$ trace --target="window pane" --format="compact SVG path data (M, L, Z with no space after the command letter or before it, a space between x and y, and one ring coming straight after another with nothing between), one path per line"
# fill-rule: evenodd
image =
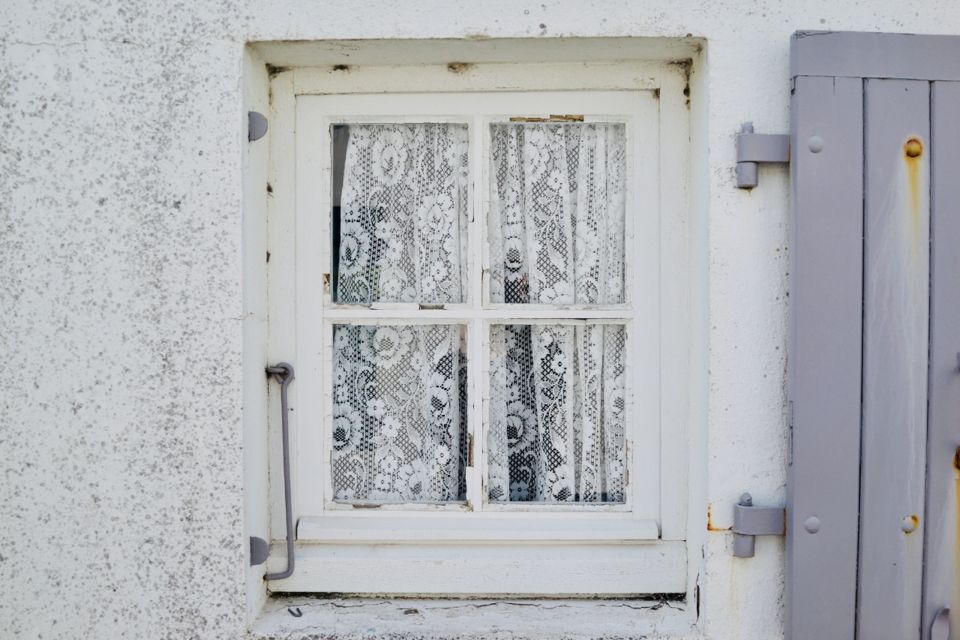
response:
M416 502L440 502L465 500L466 416L466 380L465 331L461 325L402 325L386 326L336 325L334 329L333 369L333 410L331 466L334 497L337 501Z
M624 124L547 123L541 124L492 124L492 203L489 222L491 269L491 303L610 304L624 302L624 241L626 150Z
M448 303L463 302L466 289L466 229L468 217L468 136L466 124L354 124L333 126L334 184L334 300L343 303L402 302Z
M489 500L494 501L624 503L625 475L625 400L624 395L625 327L600 324L558 325L498 325L491 328L490 412L488 438L488 463Z

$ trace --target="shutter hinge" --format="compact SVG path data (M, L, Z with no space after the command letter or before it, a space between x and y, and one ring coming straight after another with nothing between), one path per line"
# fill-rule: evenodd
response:
M250 548L250 566L257 566L266 562L269 555L269 544L265 539L258 537L252 536L249 538Z
M737 137L737 159L736 172L737 188L752 189L758 185L758 163L788 163L790 156L790 136L786 134L755 134L752 122L747 122L742 125Z
M786 512L784 507L757 507L753 505L750 493L744 493L741 497L739 504L735 505L734 524L732 530L734 535L733 556L742 558L753 557L755 548L755 536L762 535L785 535L785 528Z
M268 125L267 118L261 113L254 111L248 111L248 141L255 141L260 139L267 133Z

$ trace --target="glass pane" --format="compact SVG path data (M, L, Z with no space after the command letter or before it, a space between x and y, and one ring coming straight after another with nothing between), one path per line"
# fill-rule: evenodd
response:
M468 219L468 132L465 124L354 124L333 126L334 209L333 213L334 263L334 301L341 303L404 302L453 303L465 300L466 282L466 231Z
M499 325L491 327L490 409L488 439L488 473L490 501L597 503L623 503L625 495L625 401L624 394L625 328L621 325L598 324L576 325Z
M626 149L624 124L565 123L521 124L492 124L492 204L489 217L491 303L611 304L624 302L624 242Z
M463 501L465 497L467 382L464 327L457 325L338 325L334 327L333 370L333 409L331 466L334 498L339 501L374 501L383 503Z

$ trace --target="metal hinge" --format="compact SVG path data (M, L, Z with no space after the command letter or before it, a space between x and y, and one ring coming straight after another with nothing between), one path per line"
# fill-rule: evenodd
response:
M742 124L740 132L737 136L737 155L736 176L738 188L751 189L758 185L758 163L788 163L790 155L790 136L786 134L755 134L752 122Z
M260 139L267 133L268 125L267 118L261 113L254 111L248 111L248 141L255 141Z
M257 566L266 562L269 555L269 544L265 539L255 536L251 536L249 540L250 546L250 566Z
M785 535L785 526L786 512L784 507L757 507L753 505L752 498L749 493L744 493L741 497L740 502L735 507L733 531L734 537L733 556L742 558L753 557L755 549L755 536L762 535Z

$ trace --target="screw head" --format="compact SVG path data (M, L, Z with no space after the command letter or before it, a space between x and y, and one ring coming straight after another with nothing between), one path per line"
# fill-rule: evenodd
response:
M808 142L808 146L809 150L813 153L818 153L823 150L824 145L824 141L820 136L814 135L809 138Z
M914 515L910 515L903 518L901 522L901 530L905 533L911 533L915 531L919 523L919 519Z
M921 155L923 151L923 144L918 138L911 138L904 144L904 151L908 157L915 158Z
M805 530L813 535L819 531L821 525L821 521L815 516L810 516L804 521L803 525Z

